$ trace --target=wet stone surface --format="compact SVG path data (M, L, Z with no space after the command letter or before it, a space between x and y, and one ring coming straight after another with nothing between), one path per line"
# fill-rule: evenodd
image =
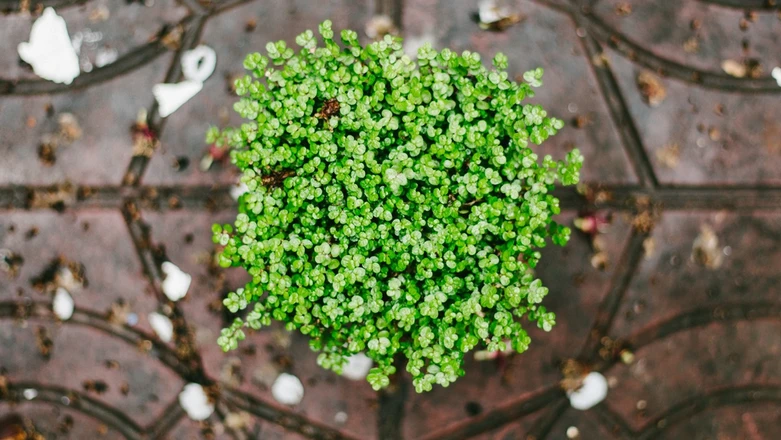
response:
M213 263L212 223L231 223L236 213L226 192L239 176L228 162L201 168L206 128L237 123L230 86L247 52L262 51L267 41L288 39L330 17L336 28L354 28L366 42L366 23L378 12L393 14L411 52L428 40L436 47L479 51L487 62L499 50L509 55L511 75L543 65L545 86L534 99L566 122L568 127L538 151L556 156L576 145L586 157L583 194L564 192L560 222L571 226L585 218L606 223L596 234L575 230L567 248L547 247L537 273L551 290L544 304L558 315L553 332L532 329L529 352L480 362L468 354L464 377L451 386L417 396L409 387L394 400L403 407L402 436L411 439L482 439L779 438L781 398L779 271L781 264L781 125L776 107L781 91L769 72L781 62L781 15L769 2L695 1L672 2L592 1L584 8L566 0L520 0L504 2L517 22L500 31L482 30L475 20L478 2L467 0L245 2L66 0L49 2L66 21L71 38L80 39L81 76L70 86L52 84L37 77L15 52L41 11L36 1L1 4L0 34L7 43L0 52L0 381L0 433L18 424L47 438L218 439L389 438L377 425L389 416L366 381L352 381L320 369L306 339L275 325L249 335L240 350L225 355L215 343L221 328L233 318L221 306L222 299L249 279L242 270L218 270ZM217 51L217 67L198 94L163 121L154 110L153 85L178 76L178 55L202 43ZM587 411L572 409L563 388L575 386L590 369L603 373L610 389L605 400ZM179 392L191 381L204 386L216 410L203 421L191 420L177 401ZM160 264L168 260L193 277L187 296L174 304L162 294ZM281 372L297 376L305 391L300 404L286 407L275 400L270 388ZM68 320L58 319L51 306L57 287L67 287L76 309ZM160 341L147 317L154 311L171 319L174 340ZM145 111L153 122L151 131L130 130ZM140 145L139 132L151 142Z

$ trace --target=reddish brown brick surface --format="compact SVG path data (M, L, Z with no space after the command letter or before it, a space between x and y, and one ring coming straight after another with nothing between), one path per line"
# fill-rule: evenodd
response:
M417 396L410 388L390 399L404 407L402 419L390 419L408 439L564 439L578 432L580 439L781 439L781 304L778 300L781 282L781 127L777 105L781 89L768 73L781 63L781 18L778 7L764 0L688 0L683 2L520 0L506 2L523 20L501 32L482 31L474 20L478 2L468 0L282 1L261 2L66 0L48 2L66 19L70 35L100 32L100 40L83 47L82 58L94 63L98 50L115 50L118 60L80 76L70 87L43 81L18 59L16 44L27 39L40 2L0 1L0 34L7 43L0 51L0 247L16 256L14 272L0 271L0 416L17 415L46 438L215 439L390 438L378 426L391 416L365 381L353 382L319 368L304 336L286 334L278 324L248 336L242 349L224 355L215 342L221 328L233 318L219 307L223 295L247 281L245 272L214 269L210 225L232 221L234 208L227 191L238 173L227 163L200 170L206 128L236 123L229 78L239 73L245 52L262 50L267 41L291 38L327 18L363 34L367 19L383 10L393 15L411 47L428 40L436 47L480 51L486 61L500 50L509 56L511 74L542 65L545 86L534 99L569 124L539 152L556 155L576 145L586 157L583 191L563 190L561 222L571 225L578 215L612 216L612 222L596 239L575 231L567 248L548 248L537 272L551 289L545 305L557 314L557 326L549 334L533 328L530 351L495 361L466 360L466 376L448 388ZM157 115L151 90L154 83L179 81L178 55L200 43L217 50L217 68L198 95L165 120ZM38 291L32 283L57 256L83 266L88 284L72 294L77 309L70 321L60 322L51 313L52 294ZM611 385L606 401L586 412L571 408L560 385L562 364L570 359L603 373ZM177 402L177 394L188 381L215 386L217 411L205 422L191 421ZM159 263L169 259L194 277L188 296L174 305L161 294ZM302 379L306 392L301 404L287 408L274 401L266 381L282 370ZM53 163L42 162L39 150L46 137L59 132L58 118L65 112L76 116L82 135L57 146ZM161 143L149 156L134 156L131 126L144 108ZM154 310L172 316L180 337L167 345L156 338L146 317ZM648 89L638 88L638 75L654 75L658 105L649 105ZM751 66L744 78L729 76L721 67L726 59ZM704 254L696 247L705 227L718 239ZM180 38L160 40L160 35L180 32Z

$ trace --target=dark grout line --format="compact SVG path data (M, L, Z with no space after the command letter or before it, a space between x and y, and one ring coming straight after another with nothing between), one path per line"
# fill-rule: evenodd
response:
M637 438L637 434L626 422L622 417L612 411L607 404L603 402L597 405L590 411L585 414L590 415L596 415L596 422L603 427L605 431L610 432L619 440L631 440Z
M621 138L622 144L627 155L642 186L649 188L657 187L659 183L650 160L648 156L620 88L609 64L605 62L601 65L597 65L593 60L603 54L603 50L597 41L590 35L579 39L587 59L588 64L595 77L602 96L608 108L613 122ZM583 19L578 16L572 17L578 26L583 26Z
M770 12L778 10L781 10L781 3L777 0L771 3L772 0L698 0L700 2L708 5L741 10L742 11L753 10L757 10L761 12Z
M643 429L633 438L639 440L649 440L659 438L666 430L679 423L692 418L703 412L727 406L733 406L752 403L765 403L778 405L781 401L781 387L777 385L761 384L748 384L715 390L706 394L701 394L679 403L669 408L662 414L647 422Z
M597 312L595 321L588 335L585 343L580 353L579 360L589 363L596 360L599 350L602 337L606 336L632 279L644 252L643 245L644 240L650 236L650 232L641 232L633 229L622 254L618 261L614 271L609 290L600 304Z
M186 26L193 17L189 16L177 23L164 25L155 40L137 48L124 55L115 61L107 65L82 74L75 78L71 84L63 84L41 79L0 79L0 96L19 96L63 93L86 88L110 80L138 69L153 61L169 50L162 42L163 37L162 31L166 29L173 29L178 26Z
M499 427L545 408L564 396L564 392L557 383L530 396L526 395L498 407L490 411L434 432L421 438L420 440L437 440L464 439L473 437Z
M596 371L606 371L620 360L620 349L627 348L635 351L680 332L707 326L714 323L720 323L759 320L781 320L781 305L768 302L720 304L690 310L674 316L666 320L645 327L629 336L615 338L619 349L615 350L611 358L601 360L593 365Z
M184 31L180 45L180 47L176 50L168 70L164 78L163 83L175 83L182 80L181 57L184 52L193 48L197 45L207 20L209 16L197 15L192 17L192 22ZM131 159L122 181L123 185L134 186L139 185L153 156L141 155L134 155ZM165 119L159 115L158 104L154 98L147 117L147 123L156 141L159 142L165 125Z
M159 439L166 438L166 436L186 415L177 398L172 401L163 411L161 415L150 425L144 430L148 438L153 439Z
M120 410L110 406L82 392L58 386L31 382L10 382L6 385L9 392L20 393L27 389L35 389L38 393L34 401L46 402L54 405L72 409L98 421L119 432L128 440L140 440L144 438L142 428Z
M251 395L229 388L222 388L222 399L227 403L256 416L279 426L286 430L299 433L309 438L333 440L358 440L353 437L340 431L313 421L288 409L284 409L267 403Z
M391 384L385 389L379 391L379 404L377 409L378 435L378 440L403 440L403 422L405 414L405 405L410 389L410 384L409 379L406 375L406 369L404 363L404 359L401 353L398 353L394 361L397 372L391 378Z
M530 439L541 440L546 438L555 424L566 411L569 406L569 401L565 398L561 398L550 405L553 407L548 411L543 414L541 418L535 422L525 437L525 439Z

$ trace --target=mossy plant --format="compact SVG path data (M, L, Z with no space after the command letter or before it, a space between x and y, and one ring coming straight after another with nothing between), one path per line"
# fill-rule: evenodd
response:
M567 186L577 183L583 156L574 149L561 161L536 155L530 145L540 144L564 126L563 121L550 117L540 105L522 104L541 83L542 68L526 72L519 84L508 78L506 56L497 53L491 70L484 66L478 53L420 48L415 62L403 52L401 38L388 36L363 48L355 31L341 31L341 45L336 42L329 20L320 25L321 46L311 30L296 37L297 53L283 41L267 44L267 57L253 52L243 63L250 74L234 82L240 98L233 108L248 121L238 128L210 130L207 141L231 148L231 160L243 173L241 180L249 189L240 198L235 225L214 225L214 241L225 247L219 257L221 266L243 266L253 278L245 287L229 294L223 303L234 314L247 309L218 339L224 350L234 349L245 336L244 328L258 329L276 320L308 336L321 366L339 372L350 355L363 352L376 363L367 379L376 390L385 387L396 370L395 357L401 357L418 392L431 390L433 384L447 386L463 374L463 357L474 349L526 351L531 341L522 324L527 320L548 331L556 319L541 303L548 290L533 273L547 239L560 246L567 242L571 231L552 219L560 211L559 200L551 194L557 182Z

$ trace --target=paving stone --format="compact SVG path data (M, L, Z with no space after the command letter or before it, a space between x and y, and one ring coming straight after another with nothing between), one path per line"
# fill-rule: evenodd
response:
M13 351L5 352L1 363L9 382L29 383L33 389L37 383L43 386L62 387L82 393L120 411L140 426L148 424L159 418L166 405L175 399L183 383L173 372L135 346L97 329L72 323L56 324L36 319L28 319L19 323L8 319L0 321L0 338L4 347L10 347L13 343ZM46 340L52 342L48 359L43 355L38 346Z
M530 329L533 341L528 353L480 363L467 354L466 375L450 387L404 396L403 438L424 437L498 439L524 438L543 426L544 417L555 415L543 438L568 438L567 429L577 427L580 438L779 438L781 389L778 290L781 259L781 214L776 210L735 209L734 195L750 193L750 200L776 197L781 179L781 127L776 110L779 92L768 72L781 62L778 10L759 1L708 0L679 2L603 1L576 7L567 0L506 1L524 20L502 32L482 31L474 20L477 1L412 0L403 2L401 28L409 50L429 40L436 47L479 51L486 62L499 50L508 55L513 75L541 65L546 69L545 85L534 100L569 124L537 151L557 156L576 145L585 155L584 182L633 188L645 182L648 197L697 197L677 186L708 186L720 193L698 211L662 211L643 247L632 234L633 210L644 206L636 191L627 205L613 202L613 222L600 238L608 260L605 270L594 268L592 239L576 231L566 248L547 247L537 273L550 290L544 305L558 316L552 332ZM224 416L242 402L251 415L246 433L258 438L301 439L290 423L302 423L301 431L317 438L319 425L361 439L378 438L378 418L387 417L366 381L351 381L319 368L304 336L287 333L277 324L248 335L241 349L225 355L215 343L221 328L234 317L220 307L225 294L248 280L242 269L213 270L210 224L233 222L235 208L213 209L202 187L234 183L238 175L231 165L215 164L207 173L199 170L206 128L238 123L227 77L240 73L244 55L274 39L288 39L328 18L365 36L366 20L395 2L277 1L241 4L206 20L198 41L217 50L217 68L200 93L167 119L142 184L197 200L186 210L144 208L140 214L154 244L163 244L167 257L194 278L189 293L177 304L192 332L207 381L216 380L224 392L207 424L178 413L177 396L185 383L171 344L143 352L136 345L153 336L146 315L160 309L115 199L97 197L81 205L67 204L62 213L14 202L0 212L0 246L24 258L15 277L0 271L0 374L12 386L10 395L0 385L0 414L12 412L31 418L46 438L56 438L66 416L74 419L69 438L123 438L122 430L151 437L156 423L167 422L165 439L231 438ZM32 186L59 185L70 198L81 185L129 199L146 193L121 185L133 151L130 129L140 109L153 105L151 86L163 80L175 56L170 51L144 58L132 70L110 80L50 95L20 96L18 90L38 77L16 55L16 44L27 40L36 11L29 16L15 11L0 16L0 36L9 43L0 52L0 168L0 199L16 200ZM145 45L165 25L223 6L226 2L93 0L86 2L50 1L67 22L71 35L101 36L82 52L94 64L98 50L115 50L120 58ZM77 311L69 322L56 322L50 312L51 297L35 291L29 282L59 255L84 266L89 285L72 293ZM611 384L606 401L587 412L571 409L558 387L562 360L592 359ZM57 133L60 114L73 113L83 133L78 140L59 143L54 164L46 166L38 156L44 135ZM276 403L267 386L281 370L300 377L306 390L301 404L288 408ZM639 73L654 69L666 96L653 108L636 84ZM60 393L84 392L124 422L109 422L93 408L63 402ZM616 344L613 351L582 351L596 320L608 326L602 345ZM721 69L724 59L750 64L746 78L731 77ZM513 414L525 400L543 394L541 409L519 418ZM109 323L107 312L121 299L128 305L113 312L138 323L124 327ZM8 404L19 394L17 383L39 388L38 398ZM701 231L706 224L718 240L709 251L692 253L696 243L714 242ZM655 174L664 192L657 195L652 178L639 182L638 170ZM567 206L559 221L570 226L578 212ZM5 13L21 6L13 0L0 5ZM48 361L40 352L40 345L51 350Z
M607 376L615 378L616 384L610 391L606 400L609 407L631 426L638 431L652 421L665 415L670 418L676 417L676 406L692 401L712 416L717 405L709 404L708 394L755 385L760 390L764 386L777 388L781 380L779 322L763 320L752 322L715 322L707 326L687 329L655 341L634 352L634 361L628 365L620 364L607 372ZM725 399L727 406L750 401L750 397L734 397ZM686 416L685 425L694 414L683 412ZM750 346L745 341L753 341ZM675 366L673 374L670 366ZM766 407L774 407L766 402Z
M0 414L7 416L15 414L30 421L37 432L47 439L56 438L64 438L81 439L94 438L117 439L124 438L121 432L95 418L83 412L60 405L33 400L12 404L0 402Z
M4 159L0 163L0 185L50 185L68 181L76 185L119 185L132 155L131 127L137 120L139 111L153 105L151 88L154 83L162 81L172 58L171 54L167 54L129 74L84 90L49 96L19 97L0 96L0 124L5 128L0 140L0 153ZM45 164L39 156L40 147L47 135L57 135L60 130L58 119L64 113L70 113L74 115L82 131L81 137L71 142L59 141L55 153L56 159L52 165ZM53 112L46 112L49 104Z
M777 112L778 95L764 94L740 95L728 90L714 90L693 86L671 78L660 79L666 91L666 98L656 107L651 107L645 103L636 83L637 76L644 70L611 50L609 57L647 153L661 182L666 184L689 185L703 184L718 185L738 184L749 185L756 184L777 185L781 180L781 127Z
M732 304L772 302L778 298L781 273L777 269L781 264L781 216L774 214L739 215L724 213L689 213L669 212L664 214L651 236L656 250L642 260L617 313L611 335L617 338L626 337L639 330L696 309ZM695 240L702 232L702 227L710 227L718 239L712 268L697 262L693 256ZM760 254L765 264L757 264L753 258Z
M51 211L19 212L3 214L0 218L0 248L6 248L25 259L16 276L11 279L7 273L0 274L0 300L5 301L30 301L48 303L52 302L52 294L43 294L33 287L33 280L40 277L51 264L59 257L83 267L87 282L84 288L70 291L77 309L106 317L113 305L119 313L114 314L120 322L128 323L128 317L133 323L133 317L128 315L135 314L138 321L136 327L147 332L151 330L146 321L146 316L158 308L157 300L149 290L136 253L124 222L119 212L105 210L58 213Z

